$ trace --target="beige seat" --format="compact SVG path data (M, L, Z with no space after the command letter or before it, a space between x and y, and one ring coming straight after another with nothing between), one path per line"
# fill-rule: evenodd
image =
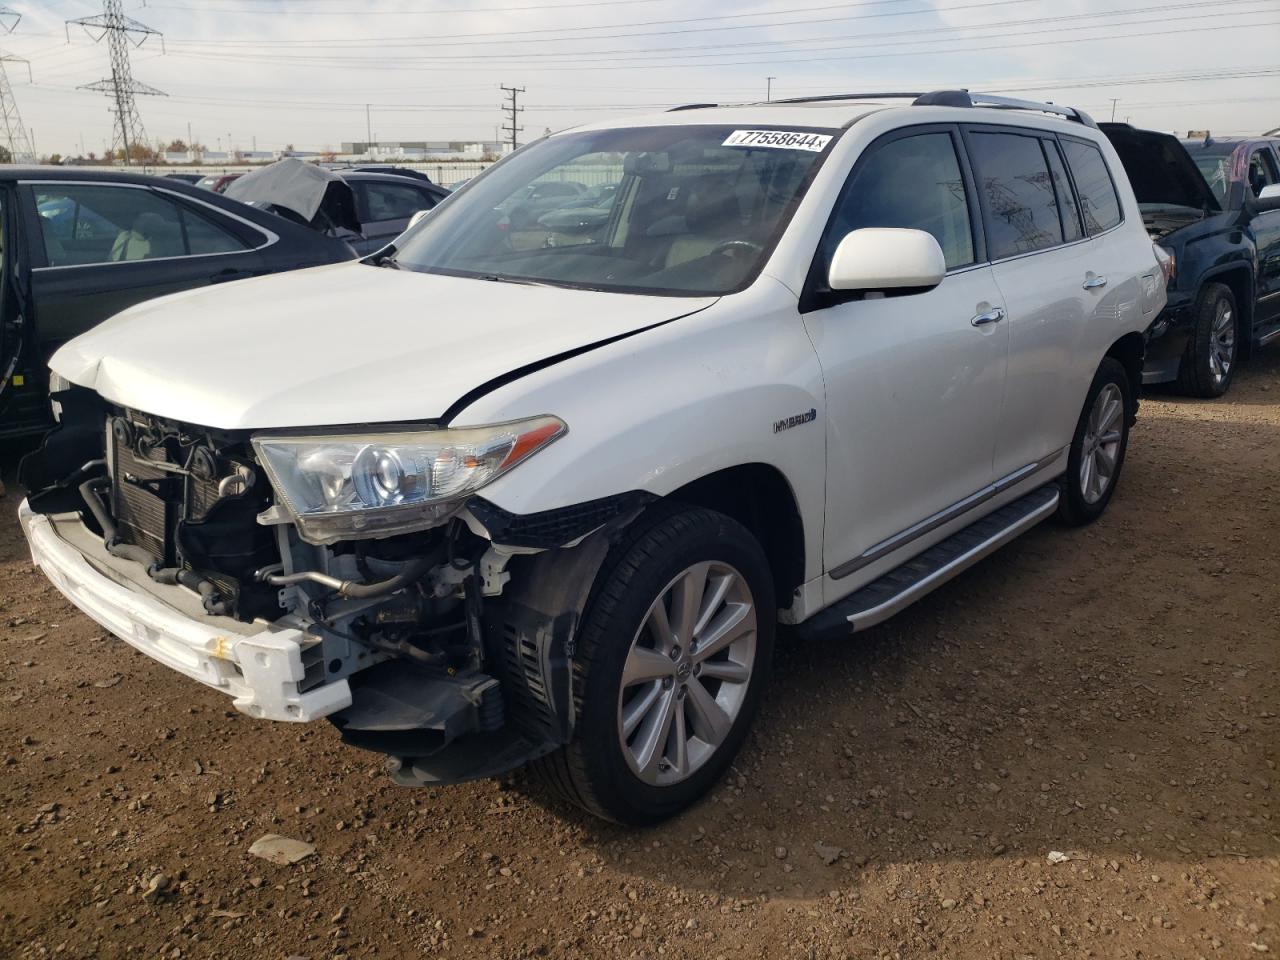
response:
M686 263L708 255L719 246L727 241L743 238L743 232L740 203L731 178L718 175L702 175L690 185L684 217L687 233L676 237L667 251L664 266L670 267Z

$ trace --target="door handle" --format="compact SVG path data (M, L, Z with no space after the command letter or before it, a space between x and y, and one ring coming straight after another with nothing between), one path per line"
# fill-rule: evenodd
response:
M1082 285L1085 290L1105 287L1108 279L1104 276L1098 276L1094 275L1087 278Z
M1005 316L1005 311L998 306L971 318L971 325L978 327L1001 321Z

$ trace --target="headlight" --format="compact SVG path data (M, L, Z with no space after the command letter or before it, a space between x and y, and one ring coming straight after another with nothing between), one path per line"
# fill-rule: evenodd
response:
M354 537L387 536L438 524L459 509L465 498L565 433L568 427L556 417L547 416L485 427L327 436L256 436L252 442L277 494L295 520L301 537L311 543L328 543Z

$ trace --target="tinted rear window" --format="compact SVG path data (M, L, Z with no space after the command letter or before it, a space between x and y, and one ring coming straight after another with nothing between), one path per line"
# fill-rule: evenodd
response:
M1063 233L1050 172L1038 137L1015 134L976 132L971 135L970 142L977 180L987 211L989 257L994 260L1043 249L1063 243Z
M1068 165L1071 171L1080 200L1086 231L1091 235L1110 229L1120 223L1122 218L1119 199L1109 172L1101 152L1095 145L1071 139L1063 139L1062 143Z

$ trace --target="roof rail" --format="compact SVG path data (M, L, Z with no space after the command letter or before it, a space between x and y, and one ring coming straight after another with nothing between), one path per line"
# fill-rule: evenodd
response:
M918 92L865 92L859 93L834 94L783 99L770 101L774 103L795 104L829 102L848 100L903 99L914 99L923 95Z
M938 90L919 96L912 105L929 105L1026 110L1046 113L1055 115L1096 128L1096 124L1088 114L1075 108L1058 106L1049 102L1034 101L988 94L971 92L964 89L957 90Z
M926 106L976 107L1035 111L1056 115L1094 128L1098 126L1088 114L1075 108L1060 106L1050 103L972 92L965 89L945 89L928 92L871 92L832 94L780 99L766 102L774 104L803 104L861 100L910 99L913 105ZM716 107L721 104L707 103L692 103L670 108L668 112Z

